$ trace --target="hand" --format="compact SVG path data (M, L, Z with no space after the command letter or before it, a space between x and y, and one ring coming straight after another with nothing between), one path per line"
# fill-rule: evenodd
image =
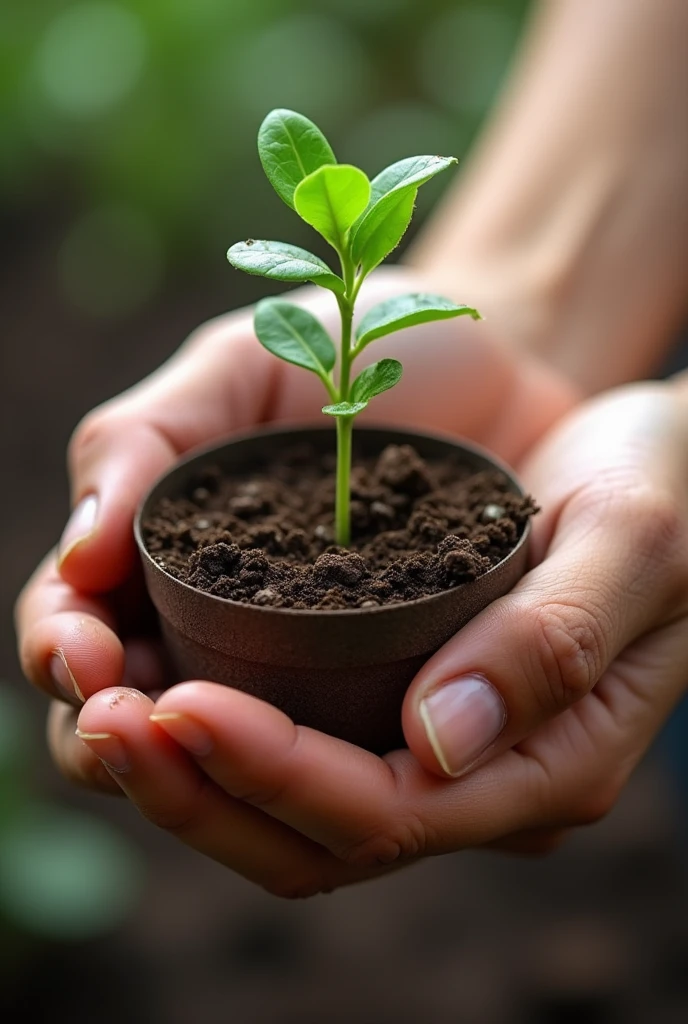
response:
M202 327L169 363L147 380L87 416L74 435L69 455L75 511L57 553L52 551L25 588L16 608L21 660L27 677L56 700L50 715L50 744L57 763L67 776L91 786L120 792L98 760L83 744L72 743L77 706L101 689L123 685L154 695L168 684L148 600L144 593L132 537L132 520L138 501L156 477L188 449L266 420L318 420L322 397L318 379L273 357L260 346L253 333L250 309L221 318ZM375 359L390 352L401 356L407 371L403 384L376 400L374 411L381 420L462 433L481 441L511 461L527 448L573 400L569 388L532 359L518 362L491 338L486 324L473 324L465 319L408 330L389 345L388 338L375 343ZM422 278L396 269L374 275L361 295L361 311L392 294L429 287ZM303 288L300 299L334 327L337 312L330 295Z
M481 613L427 663L407 694L402 717L409 748L381 758L293 723L279 711L247 695L207 682L187 682L169 689L156 703L132 690L108 690L88 700L77 722L89 748L111 765L111 775L147 818L192 846L279 895L302 896L379 875L420 857L486 845L519 852L543 852L556 845L565 829L597 820L608 811L688 683L688 386L651 384L619 390L571 414L529 458L522 472L545 510L534 522L533 567L514 590Z

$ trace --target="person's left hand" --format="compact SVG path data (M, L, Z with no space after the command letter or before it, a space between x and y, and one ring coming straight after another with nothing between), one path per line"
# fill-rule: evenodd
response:
M245 694L207 682L183 682L154 701L134 690L110 689L90 697L78 716L81 738L109 767L112 776L147 818L197 849L279 896L304 896L382 874L420 857L488 845L519 852L544 852L556 845L564 829L596 820L607 812L688 684L688 394L684 383L625 387L570 414L522 467L522 476L545 510L535 519L531 569L514 590L485 609L423 667L406 696L402 720L409 748L380 758L329 736L295 725L278 710Z

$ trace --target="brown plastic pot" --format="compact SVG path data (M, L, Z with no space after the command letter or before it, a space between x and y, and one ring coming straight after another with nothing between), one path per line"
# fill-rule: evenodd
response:
M155 605L176 678L213 680L246 691L281 708L296 721L381 754L404 744L399 712L407 687L425 661L482 609L512 588L525 571L529 525L511 553L489 572L473 582L422 599L375 608L316 611L253 606L204 593L174 578L154 561L143 542L141 524L161 497L178 497L204 464L219 465L227 474L244 473L279 454L280 449L307 441L320 451L334 450L335 430L327 427L262 429L190 455L157 482L142 503L135 521L135 534L141 555L148 589ZM424 459L459 454L466 465L477 470L497 468L506 474L515 493L524 494L512 472L483 449L452 438L384 428L359 427L355 433L354 456L376 456L389 444L412 444Z

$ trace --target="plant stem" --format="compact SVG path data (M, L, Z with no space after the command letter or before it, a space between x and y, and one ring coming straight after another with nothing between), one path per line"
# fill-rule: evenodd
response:
M337 435L337 466L335 512L335 538L338 545L347 547L350 542L350 496L351 444L353 424L353 417L339 416L336 423ZM349 400L351 366L351 341L354 301L354 283L355 269L349 260L342 258L343 277L346 285L345 295L340 298L339 305L341 320L341 340L339 386L339 400L344 402Z
M350 543L350 484L351 462L351 446L353 423L353 417L337 417L337 465L335 519L335 540L338 545L345 547Z

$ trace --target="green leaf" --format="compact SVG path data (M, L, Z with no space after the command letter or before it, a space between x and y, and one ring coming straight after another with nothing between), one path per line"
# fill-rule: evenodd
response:
M366 274L376 267L399 243L409 225L418 187L434 176L457 162L455 157L425 156L406 158L391 165L378 174L372 181L370 200L367 208L353 229L352 256Z
M332 340L318 320L309 311L290 303L270 298L260 301L255 308L254 325L257 337L266 349L284 360L314 372L325 381L335 364L336 354Z
M418 187L437 174L459 161L454 157L429 156L425 155L406 158L392 164L379 173L371 182L371 195L370 202L371 206L389 192L410 186Z
M371 308L363 318L356 330L356 347L358 351L374 340L399 330L419 324L456 317L462 315L470 315L475 321L482 318L477 310L466 305L458 305L440 296L423 293L415 293L389 299Z
M289 207L294 208L293 196L297 185L312 172L326 164L336 164L336 158L327 140L318 127L306 117L288 109L275 109L268 114L262 123L258 135L258 148L260 160L267 177L277 193Z
M412 188L389 193L375 204L354 229L351 251L355 263L361 266L362 273L367 274L377 266L398 246L408 227L413 214L417 190Z
M294 205L298 214L340 252L345 250L348 231L366 208L370 194L370 183L364 172L351 165L322 166L303 180L298 186L294 194Z
M323 260L304 249L283 242L258 240L249 240L231 245L226 257L232 266L248 273L276 280L294 282L312 282L340 294L344 294L345 286L343 280L334 273Z
M352 403L367 402L374 397L393 387L400 381L403 371L402 365L397 359L385 358L365 368L355 380L351 388L350 397Z
M367 401L360 401L355 403L349 402L341 402L322 407L322 412L328 415L334 416L347 417L354 416L367 407Z

